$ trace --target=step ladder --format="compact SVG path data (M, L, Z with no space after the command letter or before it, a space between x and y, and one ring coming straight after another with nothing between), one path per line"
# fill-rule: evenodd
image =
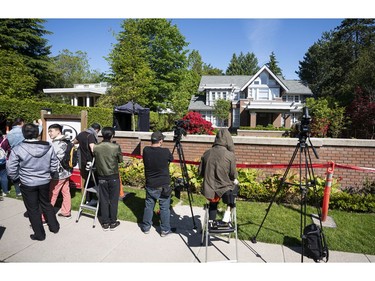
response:
M91 213L95 213L93 221L93 226L91 227L95 228L95 224L97 219L99 207L99 187L97 184L94 173L95 169L94 166L95 162L95 158L93 158L92 164L90 168L89 169L89 173L87 179L85 183L84 190L81 201L79 209L77 216L76 222L77 224L82 213L83 213L90 215L94 215ZM98 200L95 207L88 204L85 203L87 193L93 193L97 195ZM91 178L94 183L94 186L89 188L88 189L88 185L90 181Z
M229 223L224 225L220 223L222 221L217 221L209 220L209 201L204 206L205 210L205 214L203 226L202 231L202 237L201 246L205 240L205 261L207 264L208 254L208 248L210 241L211 236L215 237L218 236L228 236L228 243L230 243L230 239L233 233L234 234L235 242L235 250L236 260L228 260L228 262L238 262L238 247L237 242L238 238L237 231L236 203L234 205L231 209L230 219Z

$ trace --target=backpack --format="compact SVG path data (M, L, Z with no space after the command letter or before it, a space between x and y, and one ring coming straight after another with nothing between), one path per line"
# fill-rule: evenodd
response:
M303 233L304 240L303 244L305 255L309 258L313 259L316 263L326 258L325 262L329 261L328 260L329 253L324 234L320 227L315 224L310 224L305 227Z
M1 147L1 146L6 139L5 137L4 137L0 144L0 165L2 165L6 163L7 155L6 151Z
M64 156L60 161L60 162L62 166L65 170L71 170L77 165L78 161L78 154L77 149L73 143L68 140L65 140L65 139L61 141L64 141L67 145Z

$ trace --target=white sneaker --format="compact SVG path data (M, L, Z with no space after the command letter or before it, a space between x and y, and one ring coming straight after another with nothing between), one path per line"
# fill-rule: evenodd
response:
M224 222L229 223L231 219L231 212L227 210L226 210L224 214L224 216L222 220Z

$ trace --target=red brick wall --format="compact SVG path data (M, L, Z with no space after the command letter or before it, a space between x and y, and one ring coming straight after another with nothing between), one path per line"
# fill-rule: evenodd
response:
M234 139L237 164L283 164L288 165L296 148L298 153L293 163L299 164L298 156L300 151L298 144L298 139L284 138L248 137L235 136ZM375 140L329 139L310 139L318 154L319 159L316 158L311 148L309 150L312 164L326 164L331 161L337 164L370 168L375 169ZM214 136L197 136L189 135L182 138L181 144L186 161L198 161L204 152L211 147L214 140ZM150 133L116 132L116 136L115 140L121 145L123 152L135 154L141 154L142 150L144 146L150 145ZM336 167L334 171L334 178L339 179L342 187L353 186L361 186L363 181L367 178L375 182L375 173L369 172L352 170ZM163 146L168 148L172 151L175 145L173 141L173 133L163 133L167 135ZM271 174L277 172L283 174L287 168L280 168L278 169L262 169L265 175ZM326 168L314 168L314 174L325 178ZM174 154L175 159L179 158L176 150ZM292 168L291 171L299 172L297 169Z

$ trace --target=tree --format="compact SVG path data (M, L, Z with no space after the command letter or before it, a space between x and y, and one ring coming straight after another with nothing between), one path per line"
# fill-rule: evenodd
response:
M238 57L234 53L226 71L226 75L252 75L256 73L259 69L258 65L258 61L254 53L248 53L244 55L242 51Z
M23 99L31 96L33 91L35 88L37 80L29 70L26 66L23 57L14 51L8 50L0 50L0 94L5 95L11 98Z
M57 77L55 81L55 87L59 87L64 88L73 87L74 84L81 83L96 83L101 82L101 74L97 71L91 71L90 66L88 60L87 53L82 51L77 51L74 53L64 48L57 56L53 58L53 62L55 67L55 70Z
M315 43L308 50L300 64L298 74L301 80L310 87L316 97L332 97L343 106L347 106L353 100L355 89L358 85L352 83L353 72L357 72L360 65L361 57L368 55L367 50L373 48L375 32L375 19L344 19L341 24L332 31L323 33L322 38ZM370 71L367 75L373 82L375 78Z
M306 104L310 111L310 115L312 119L310 126L311 131L311 135L315 137L332 137L336 138L340 136L343 130L346 129L347 118L344 117L345 108L338 105L338 103L334 101L330 101L324 98L317 99L311 98L306 99Z
M184 37L180 33L176 26L171 24L171 21L164 19L126 19L122 24L122 30L117 37L118 42L115 45L108 58L110 62L113 73L113 93L121 97L121 99L138 99L140 104L149 106L151 110L158 110L166 107L171 101L176 90L184 78L184 71L186 68L186 55L187 51L184 49L187 44Z
M23 57L25 64L28 68L30 73L37 79L36 89L34 90L41 92L43 88L50 84L53 79L54 75L51 71L50 48L47 44L48 41L43 36L51 33L43 28L43 24L46 20L38 19L0 19L0 49L9 51L12 50L16 52Z
M231 102L227 100L222 99L218 99L220 100L217 100L214 106L214 116L218 118L221 122L221 126L224 126L224 122L228 119L231 107Z
M351 123L351 135L356 138L375 139L375 100L361 88L356 89L355 97L353 101L348 108L347 112L350 117Z
M272 50L270 57L269 56L269 61L266 65L275 75L280 76L284 79L281 68L278 66L278 62L275 55L273 51Z

